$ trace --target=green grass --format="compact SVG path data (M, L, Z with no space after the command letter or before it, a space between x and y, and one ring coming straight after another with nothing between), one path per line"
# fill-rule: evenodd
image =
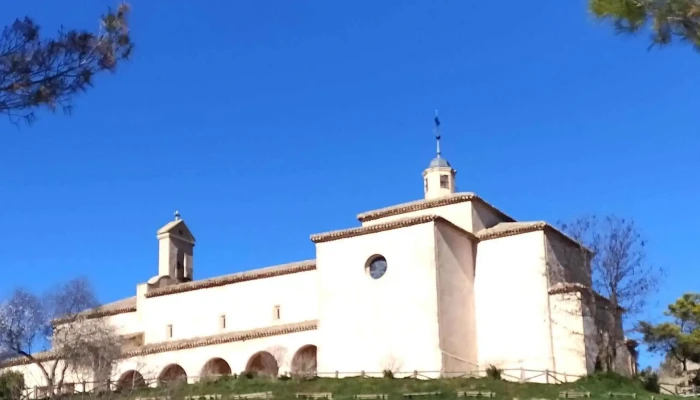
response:
M657 399L670 399L675 397L652 393L645 390L639 381L612 375L597 375L582 379L574 383L552 385L533 383L518 383L486 378L462 378L427 380L411 379L362 378L358 377L337 379L333 378L318 378L311 380L275 380L263 378L248 379L220 378L216 381L202 382L178 387L146 389L129 395L128 398L170 395L173 400L177 400L189 395L246 393L261 392L273 392L277 399L292 399L297 392L332 392L334 399L351 399L354 394L389 394L391 399L401 399L403 393L440 391L443 395L434 397L427 397L426 400L456 399L456 391L490 391L496 393L496 399L557 399L560 391L584 391L591 392L591 399L609 399L608 392L637 393L637 399L650 400L652 394ZM615 398L625 400L632 398Z

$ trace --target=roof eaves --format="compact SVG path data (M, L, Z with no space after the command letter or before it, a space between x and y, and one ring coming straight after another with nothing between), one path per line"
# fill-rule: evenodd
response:
M518 235L535 231L544 230L547 224L543 220L529 223L525 222L519 223L507 223L499 230L499 223L493 227L483 229L477 232L476 235L480 240L489 240Z
M384 208L369 211L358 214L357 219L361 222L365 222L402 214L460 203L469 201L473 201L483 205L493 211L506 221L513 222L515 219L506 214L483 199L474 193L470 192L462 192L439 198L426 200L420 200L412 202L400 204Z
M522 234L541 230L544 231L553 233L562 238L566 241L575 246L582 249L593 256L594 252L561 231L547 223L543 221L537 221L530 223L525 222L517 223L511 229L495 230L491 228L484 229L476 233L477 237L481 240L487 240L500 238Z
M304 261L286 264L248 271L230 275L168 286L152 290L146 293L145 297L150 298L172 294L204 289L249 281L310 271L316 269L316 260L307 260Z
M389 222L377 224L342 230L333 231L319 234L314 234L310 236L311 241L315 243L320 243L333 241L353 237L403 228L426 223L435 221L442 218L436 215L425 215L421 216L394 220Z
M357 219L361 222L365 222L396 215L448 205L455 204L472 200L477 195L467 192L469 193L461 193L436 199L424 200L420 200L412 202L400 204L384 208L364 212L357 215Z
M241 331L205 337L195 338L177 341L161 343L143 346L142 348L127 351L122 354L122 358L128 358L172 351L182 350L226 343L249 340L293 333L314 330L318 328L318 320L310 320L303 322L276 326L245 331Z
M134 297L118 301L112 304L107 304L91 310L87 310L70 317L57 318L52 321L53 325L58 325L68 323L80 319L91 319L107 317L122 314L129 313L137 311L136 302L136 298ZM121 304L117 307L113 307L114 304Z
M150 344L137 349L122 352L120 359L128 358L166 352L182 350L227 343L256 339L299 332L314 330L318 328L318 320L310 320L297 323L281 325L250 330L233 332L228 333L202 337ZM2 363L0 363L0 367L7 367L30 364L34 362L28 358L20 356L9 359ZM34 354L33 359L39 362L52 361L58 359L58 355L55 353L46 352Z

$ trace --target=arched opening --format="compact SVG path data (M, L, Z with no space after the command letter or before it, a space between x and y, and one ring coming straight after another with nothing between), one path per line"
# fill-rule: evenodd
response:
M231 375L232 371L230 365L224 360L220 358L215 358L208 361L204 366L200 374L203 377L207 377L226 376Z
M254 372L260 375L270 376L274 377L278 376L279 366L274 356L270 353L266 351L261 351L252 356L248 362L246 368L246 372Z
M117 391L127 391L139 388L145 387L145 382L142 374L134 370L130 370L121 375L121 376L117 382Z
M293 375L300 376L315 376L317 373L317 346L313 345L307 345L300 348L295 354L292 359L292 363L291 367Z
M158 385L185 384L187 383L187 375L184 369L180 366L176 364L171 364L164 369L161 373L158 378Z

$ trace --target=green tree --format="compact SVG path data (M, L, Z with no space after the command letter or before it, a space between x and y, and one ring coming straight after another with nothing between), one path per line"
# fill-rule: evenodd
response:
M21 373L13 371L8 371L0 373L0 400L18 400L22 398L22 393L24 389L24 378Z
M655 325L648 322L640 322L640 330L643 335L643 340L648 346L650 351L661 353L678 361L682 367L683 374L687 373L687 361L700 362L700 293L686 293L673 303L669 305L665 315L672 318L672 322L665 322Z
M30 18L17 19L0 33L0 113L8 116L14 124L23 120L29 123L35 120L35 110L44 106L53 111L60 106L64 112L71 112L71 101L76 94L86 91L92 85L95 74L104 71L113 71L121 61L129 58L133 48L127 21L129 9L126 5L121 5L114 11L110 10L102 16L99 30L95 32L62 29L53 37L43 37L40 33L40 27Z
M598 19L611 20L618 33L637 33L648 27L651 31L651 43L650 48L656 45L665 45L670 43L675 39L690 43L696 50L700 51L700 0L589 0L589 9Z

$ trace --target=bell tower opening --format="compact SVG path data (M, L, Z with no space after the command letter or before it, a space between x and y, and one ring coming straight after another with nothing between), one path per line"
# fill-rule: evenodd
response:
M193 281L193 249L195 244L195 240L191 232L185 223L181 218L179 212L175 211L175 219L158 230L157 235L159 243L159 255L158 276L165 276L169 277L172 283L179 283Z

